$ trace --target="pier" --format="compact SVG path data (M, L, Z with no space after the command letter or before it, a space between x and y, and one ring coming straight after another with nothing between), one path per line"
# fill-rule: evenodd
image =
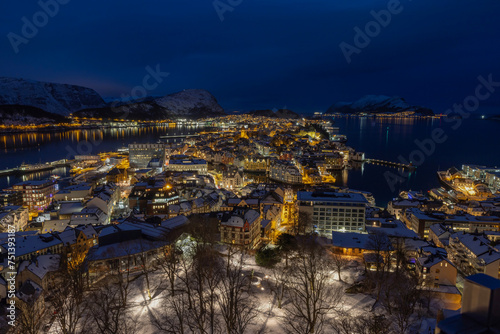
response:
M373 164L378 165L383 165L398 168L402 168L407 169L411 171L416 169L416 166L410 164L406 164L395 162L388 161L377 159L365 159L364 162Z
M63 159L58 161L48 162L43 164L29 165L24 165L24 164L19 167L1 170L0 171L0 176L19 175L23 175L37 172L50 170L55 169L61 167L70 167L69 160Z
M160 136L160 139L180 139L185 138L198 137L201 135L197 134L178 134L176 135L168 135Z

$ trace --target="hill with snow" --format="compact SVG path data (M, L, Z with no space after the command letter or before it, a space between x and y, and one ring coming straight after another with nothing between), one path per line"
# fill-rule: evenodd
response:
M274 110L266 109L264 110L254 110L247 113L248 114L255 116L262 116L271 118L292 119L299 119L301 115L299 115L293 111L288 109L284 109Z
M112 102L107 106L103 108L92 108L79 111L74 114L75 116L84 117L131 119L136 120L154 120L169 119L198 118L225 115L223 108L218 103L214 96L205 90L199 89L190 89L171 94L158 98L151 98L133 101L127 103L117 102Z
M353 114L366 113L370 114L387 113L394 113L408 111L412 111L417 114L426 115L434 115L431 109L420 106L410 105L402 98L396 96L392 97L381 95L367 95L354 102L339 102L332 105L327 111L327 113L340 113Z
M34 107L52 113L66 116L73 112L86 108L102 107L106 104L101 97L95 90L85 87L73 85L43 82L16 78L12 78L0 77L0 105L14 105L21 106L21 105Z

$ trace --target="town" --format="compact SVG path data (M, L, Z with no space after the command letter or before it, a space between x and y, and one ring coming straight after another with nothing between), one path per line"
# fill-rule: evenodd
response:
M209 118L196 122L205 127L196 134L163 137L154 142L129 144L112 152L96 152L37 166L26 166L4 172L19 174L63 164L71 169L70 176L20 182L0 191L0 300L2 304L0 328L6 328L11 305L15 305L16 330L20 333L339 333L465 333L486 333L494 327L500 274L500 168L474 165L469 162L436 173L437 188L403 191L384 207L377 206L375 195L365 190L336 186L336 174L369 163L415 171L416 166L381 160L348 146L346 136L326 117L279 119L245 114Z

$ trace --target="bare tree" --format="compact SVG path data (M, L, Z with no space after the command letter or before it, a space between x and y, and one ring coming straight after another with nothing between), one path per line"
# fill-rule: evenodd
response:
M44 295L43 293L37 296L35 294L28 297L18 302L16 306L18 307L20 311L16 319L16 327L14 327L16 333L36 334L41 332L42 327L46 319L44 319L47 313L46 308L44 304Z
M274 282L271 289L275 297L278 304L278 308L281 309L287 285L289 282L290 269L285 265L287 264L279 263L273 267L272 272L272 278Z
M349 263L349 259L346 257L340 254L335 253L331 253L331 257L332 265L335 271L337 272L339 281L343 282L341 275L342 271L346 269L347 268Z
M326 257L325 250L316 241L314 237L308 237L301 240L298 245L297 254L292 260L290 276L290 283L286 293L288 304L285 306L286 318L285 328L290 333L321 333L324 325L328 320L329 315L336 310L341 302L343 294L343 289L339 286L332 285L331 262Z
M58 281L58 285L51 289L51 303L54 310L55 319L59 326L62 334L72 334L77 333L79 328L84 326L84 324L87 320L85 314L87 305L83 300L83 296L85 292L81 271L83 268L70 268L62 269L55 275L55 279Z
M384 285L386 282L391 264L391 253L392 247L389 239L385 233L377 232L369 235L367 244L364 246L373 252L372 254L366 255L373 259L376 267L374 272L370 270L366 271L367 280L375 286L376 294L376 301L373 307L375 307L376 303L380 300L380 296Z
M402 274L407 272L408 251L407 250L405 246L405 243L403 238L393 238L392 242L393 250L394 248L395 268L395 273L398 277Z
M168 279L170 292L171 296L174 296L175 292L175 287L177 272L179 269L179 265L181 253L180 249L175 244L164 246L162 249L161 254L159 254L159 257L156 262L158 267L161 269Z
M390 281L386 282L385 293L385 297L382 303L384 307L400 334L406 334L413 322L411 317L416 316L417 305L421 297L420 283L418 278L407 275L404 279L394 276Z
M162 305L162 311L159 313L154 315L152 319L152 323L159 331L171 334L183 334L191 333L188 321L189 321L189 302L186 294L181 292L175 295L170 294L164 298Z
M225 333L232 334L241 334L245 333L249 325L256 316L256 312L255 303L252 301L250 293L250 280L248 276L244 274L243 270L244 256L244 252L235 252L229 251L228 258L228 265L221 281L220 294L219 293L218 303L225 327Z
M331 332L334 334L350 334L354 333L359 334L387 334L391 333L390 327L391 323L382 315L371 314L358 316L353 316L344 312L338 315L332 323L331 326Z
M97 287L87 297L89 306L87 307L89 318L89 323L85 330L90 333L103 334L132 334L136 332L135 325L128 315L129 308L127 304L123 299L122 288L117 282L112 282L106 285Z

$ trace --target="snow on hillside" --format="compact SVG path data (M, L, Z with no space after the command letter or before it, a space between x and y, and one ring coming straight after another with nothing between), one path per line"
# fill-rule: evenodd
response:
M398 97L392 97L381 95L367 95L357 100L351 104L351 108L358 109L364 109L369 108L375 106L385 106L393 108L397 108L406 109L410 107L402 98Z
M205 90L197 89L190 89L172 94L156 99L155 102L160 106L166 109L171 114L179 116L197 116L194 114L199 113L223 114L224 112L223 108L219 105L215 97Z
M48 112L63 115L67 115L80 109L101 107L105 104L103 100L97 92L89 88L73 85L42 82L17 78L6 78L4 77L0 79L0 105L23 105L36 107Z
M383 95L367 95L353 102L337 102L330 107L327 112L356 113L388 113L407 111L414 111L426 115L432 115L433 113L430 109L423 107L408 104L403 98L397 96L391 97Z

